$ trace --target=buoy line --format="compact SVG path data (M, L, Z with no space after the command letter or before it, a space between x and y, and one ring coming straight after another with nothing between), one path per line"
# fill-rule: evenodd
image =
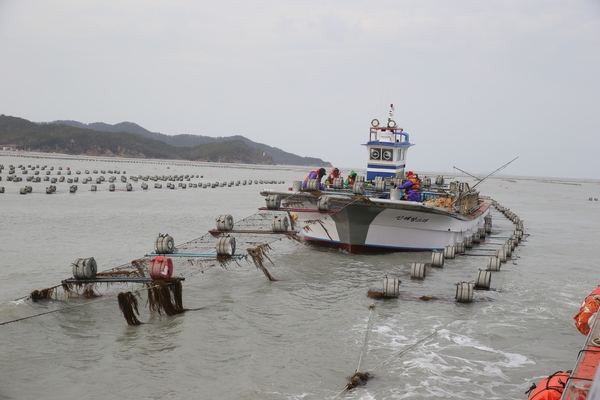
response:
M114 296L105 296L84 303L66 307L37 314L8 321L0 322L0 327L11 323L42 316L53 313L65 311L70 309L95 303L96 302L117 298L122 294L120 293ZM152 289L152 285L148 287L139 289L135 292L142 290L150 291ZM15 302L21 300L26 299L32 297L30 295L14 300ZM203 307L200 308L186 309L186 311L194 311L202 309ZM171 282L166 282L166 286L168 286L176 283L177 281ZM60 287L63 285L58 285L48 289L55 289Z
M375 308L375 304L371 304L369 307L370 312L369 315L367 323L367 327L365 332L365 336L363 342L363 346L361 350L357 367L355 371L355 372L359 372L360 370L360 365L362 360L362 356L366 347L367 343L368 334L370 329L370 325L372 313L374 308Z
M2 322L1 321L0 326L6 325L11 323L33 318L53 313L67 310L82 306L91 304L100 301L114 298L112 296L110 297L105 297L97 299L84 303L76 305L66 307L55 310L45 312L25 317L19 318L13 320Z
M364 338L363 343L359 356L358 364L354 374L350 380L346 385L333 399L337 398L345 391L350 388L356 387L360 384L364 384L369 378L369 374L360 373L360 365L362 361L362 357L367 344L368 334L370 330L370 324L373 311L375 305L373 302L369 307L369 316L367 321L367 325Z
M359 366L357 367L357 371L353 377L353 379L356 375L360 375L359 378L363 384L372 377L370 373L384 365L393 359L398 357L406 353L425 341L439 333L443 329L452 323L458 320L454 320L442 326L437 329L432 333L418 341L413 344L407 348L393 355L379 364L369 370L362 373L358 372L360 365L360 359L359 362ZM337 394L332 399L332 400L336 399L348 389L356 387L358 385L351 386L352 380ZM363 343L363 349L366 344L366 340L367 334L365 334L365 343ZM371 312L374 307L374 305L370 306ZM371 314L369 317L369 323L370 321ZM361 351L361 359L362 357L362 349ZM367 329L369 328L367 325Z

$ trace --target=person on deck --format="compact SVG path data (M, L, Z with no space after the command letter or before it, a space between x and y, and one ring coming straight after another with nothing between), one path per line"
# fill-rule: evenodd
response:
M348 177L345 182L345 184L346 186L353 185L357 176L357 174L353 169L348 176Z
M409 201L413 201L417 202L420 201L420 181L416 175L412 171L408 171L407 176L407 181L397 188L405 191L405 199Z
M339 178L341 178L341 174L338 168L336 167L334 167L331 171L326 181L326 184L333 184L334 179Z
M316 170L311 171L305 179L302 184L302 189L306 189L308 184L309 179L318 179L319 183L319 188L320 190L324 190L325 188L323 184L321 183L321 179L325 176L326 172L325 168L321 168Z

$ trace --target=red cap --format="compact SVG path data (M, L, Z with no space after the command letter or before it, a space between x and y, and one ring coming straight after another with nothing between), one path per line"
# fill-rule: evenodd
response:
M407 176L410 176L415 174L411 171L408 171L407 174Z

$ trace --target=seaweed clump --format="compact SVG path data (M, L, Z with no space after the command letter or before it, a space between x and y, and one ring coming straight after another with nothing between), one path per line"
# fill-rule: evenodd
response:
M118 294L118 301L120 309L126 320L129 325L140 325L141 323L137 317L139 314L138 305L138 301L135 295L139 296L139 293L134 294L131 292L122 292Z
M163 313L168 316L172 316L187 311L182 304L182 287L181 280L174 278L168 278L170 279L154 280L149 283L148 292L148 298L147 303L151 311L155 311L162 315Z
M347 389L350 390L355 388L355 387L364 385L367 381L371 379L373 377L367 372L363 373L357 371L350 379L347 385Z

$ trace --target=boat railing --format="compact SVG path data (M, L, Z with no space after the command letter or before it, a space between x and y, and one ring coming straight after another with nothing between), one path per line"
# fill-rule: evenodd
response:
M575 400L588 398L587 397L592 385L596 386L600 384L593 379L597 368L598 353L600 353L600 318L596 318L593 323L589 332L583 349L580 351L575 365L576 365L567 381L565 388L560 399L563 400Z
M403 132L402 128L371 127L369 141L373 143L373 141L385 143L409 143L409 137L408 133Z

